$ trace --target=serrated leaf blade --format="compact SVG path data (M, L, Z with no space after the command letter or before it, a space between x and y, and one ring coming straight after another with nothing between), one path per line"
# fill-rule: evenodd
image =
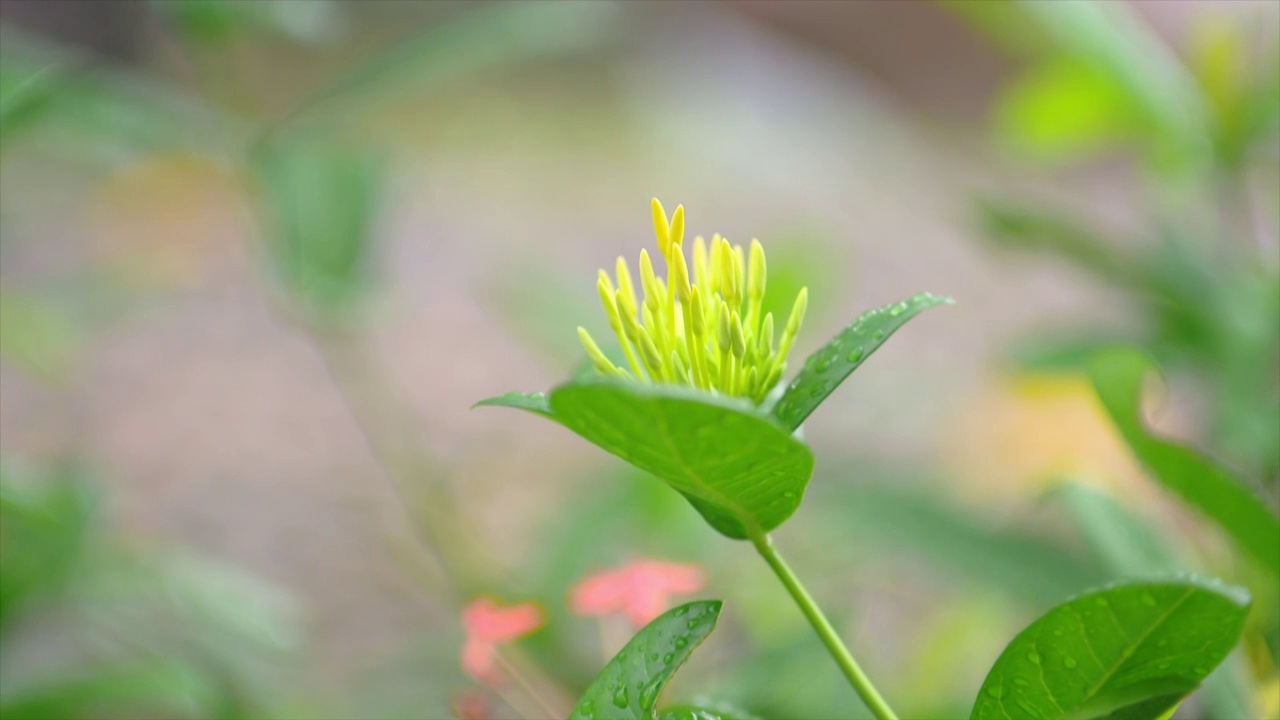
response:
M549 396L554 419L601 448L658 477L685 496L716 530L737 540L770 531L790 517L799 506L813 468L813 452L766 416L755 412L748 402L675 386L583 380L558 387Z
M921 292L907 300L866 312L808 358L802 370L793 380L773 408L772 413L784 426L794 430L855 370L883 344L892 334L921 312L938 305L955 303L952 299Z
M1136 583L1085 594L1053 608L1015 637L995 662L980 691L971 715L972 720L1009 720L1013 718L1141 720L1160 716L1190 694L1233 649L1244 627L1250 601L1242 590L1189 580L1152 583Z
M1155 480L1212 519L1243 548L1274 573L1280 574L1280 521L1246 485L1244 481L1192 449L1157 437L1148 431L1142 420L1141 396L1143 379L1152 368L1150 361L1141 353L1131 350L1114 350L1100 355L1089 365L1092 381L1101 401L1135 456L1148 469Z
M674 674L715 627L723 603L717 600L689 603L670 610L641 629L605 667L585 692L570 715L568 720L653 720L657 718L656 704L658 696Z

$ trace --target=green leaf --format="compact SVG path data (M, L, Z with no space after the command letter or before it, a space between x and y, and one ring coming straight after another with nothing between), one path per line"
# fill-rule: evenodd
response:
M81 475L71 468L28 468L5 462L0 464L0 516L4 545L13 551L0 553L0 630L5 630L21 611L39 605L39 599L59 592L75 572L89 543L89 531L96 509L97 499L93 490Z
M46 380L57 381L65 379L73 365L80 347L81 330L71 315L58 306L30 296L0 291L0 358L10 361Z
M711 709L688 705L680 705L665 709L660 716L659 720L735 720L735 718Z
M1091 377L1099 398L1134 454L1158 482L1215 521L1243 548L1274 573L1280 574L1280 520L1246 485L1245 481L1190 448L1154 436L1145 427L1142 420L1141 395L1143 378L1152 367L1146 356L1132 350L1116 350L1099 355L1091 365Z
M7 720L43 720L49 718L78 718L101 717L104 713L126 715L196 717L220 716L221 690L211 677L171 661L129 665L110 665L62 677L45 685L8 694L0 705L0 714Z
M973 515L937 496L910 489L911 483L894 476L885 482L864 482L856 493L835 491L840 488L835 478L817 483L811 505L815 512L813 523L821 523L841 540L875 552L924 563L932 573L979 588L995 589L1033 608L1045 607L1082 588L1104 583L1111 578L1087 558L1083 558L1047 538L1012 528L994 528L979 515ZM878 473L866 460L857 460L860 476L874 477Z
M29 64L14 62L0 67L0 141L26 124L35 120L48 106L57 85L59 70L54 64Z
M583 695L570 716L570 720L653 720L657 718L656 703L658 696L677 670L715 627L722 605L721 601L700 601L683 605L667 612L641 629L605 667Z
M278 135L257 147L252 163L262 196L268 256L282 284L301 308L328 317L346 309L368 286L372 270L373 232L382 177L379 160L358 148L342 147L329 138Z
M743 539L772 530L780 525L798 509L815 461L809 448L744 400L722 397L684 387L585 379L556 388L549 397L555 420L603 449L661 478L686 497L714 529L731 538Z
M477 402L472 407L490 406L509 407L526 410L550 418L554 418L549 402L544 393L525 393L514 391L502 395Z
M1049 498L1062 504L1075 522L1094 556L1106 567L1118 576L1131 578L1158 575L1166 576L1185 569L1165 545L1157 531L1145 520L1102 491L1077 483L1068 483L1057 488L1049 494Z
M1233 649L1243 629L1250 601L1243 590L1202 582L1178 581L1124 585L1086 594L1055 607L1014 638L994 664L979 693L970 718L977 720L1023 718L1066 719L1148 720L1169 711L1194 690Z
M793 380L772 410L773 415L785 426L794 430L858 367L897 330L922 311L941 304L954 304L952 299L921 292L908 300L866 312L807 359L804 368Z
M999 137L1023 154L1048 161L1074 160L1108 148L1122 140L1134 137L1144 129L1139 112L1132 107L1125 92L1112 77L1095 66L1068 56L1035 66L1004 90L995 107L995 123Z
M1052 253L1099 278L1129 289L1140 284L1142 279L1133 269L1142 264L1117 247L1118 242L1101 240L1095 231L1066 218L1025 205L982 199L977 206L978 218L988 240L1003 249L1042 253Z

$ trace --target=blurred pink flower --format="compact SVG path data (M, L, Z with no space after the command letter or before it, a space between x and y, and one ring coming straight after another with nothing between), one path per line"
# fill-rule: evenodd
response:
M475 680L493 684L501 680L494 668L498 646L515 641L539 628L543 624L542 610L532 603L522 603L502 608L493 598L483 597L473 601L462 610L462 622L467 638L462 648L460 661L463 670Z
M702 589L706 583L702 571L696 566L650 559L639 559L612 570L603 571L587 576L572 591L571 605L574 612L581 615L605 615L623 612L637 628L649 623L668 608L670 596L694 593Z

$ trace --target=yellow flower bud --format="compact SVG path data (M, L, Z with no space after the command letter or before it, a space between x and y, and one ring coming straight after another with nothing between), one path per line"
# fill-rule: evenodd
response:
M766 276L767 272L765 255L762 245L754 238L751 243L748 270L748 293L754 302L764 297L766 286Z
M667 248L670 243L670 229L665 211L659 200L653 197L651 204L653 223L659 249L665 256L668 252Z

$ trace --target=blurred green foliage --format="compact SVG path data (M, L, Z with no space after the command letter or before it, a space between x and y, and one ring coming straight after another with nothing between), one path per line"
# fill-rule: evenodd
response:
M100 489L75 463L43 468L6 459L0 462L0 662L10 669L0 679L0 716L13 719L78 718L150 715L180 718L242 718L270 716L275 698L266 673L277 661L263 657L274 653L285 657L298 639L292 601L258 579L183 553L135 549L112 537L103 518ZM24 662L43 655L47 657L24 668Z

